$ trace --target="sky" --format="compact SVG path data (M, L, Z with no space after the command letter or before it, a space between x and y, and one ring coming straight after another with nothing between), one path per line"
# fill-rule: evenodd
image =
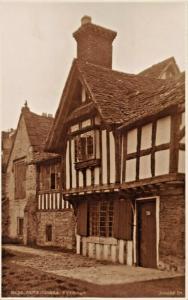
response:
M76 55L76 42L71 34L80 27L80 20L83 15L90 15L93 23L117 31L117 36L113 44L113 69L129 73L137 73L152 65L169 57L174 56L181 71L185 70L186 20L186 14L185 3L181 2L170 3L158 2L129 3L123 2L98 2L94 3L48 2L1 2L0 7L0 45L0 75L1 97L1 129L6 130L12 128L16 128L22 107L26 99L31 111L40 114L44 112L54 115L57 109L65 82L67 78L73 59Z

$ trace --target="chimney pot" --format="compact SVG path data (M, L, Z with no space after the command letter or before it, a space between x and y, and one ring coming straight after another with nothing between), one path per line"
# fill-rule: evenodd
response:
M81 25L84 25L92 22L90 21L92 20L90 16L83 16L81 19Z

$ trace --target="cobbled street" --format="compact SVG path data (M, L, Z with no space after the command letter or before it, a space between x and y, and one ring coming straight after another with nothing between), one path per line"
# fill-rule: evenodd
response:
M184 280L183 273L161 271L153 269L138 268L103 262L99 262L95 260L72 253L69 253L47 250L36 249L22 246L8 245L3 247L5 252L9 254L3 258L3 286L4 296L45 296L65 297L69 296L74 297L97 296L114 297L124 297L140 295L147 296L183 296L184 292ZM16 283L17 278L21 278L23 285L18 284ZM108 287L113 285L113 289ZM27 284L25 285L24 278Z

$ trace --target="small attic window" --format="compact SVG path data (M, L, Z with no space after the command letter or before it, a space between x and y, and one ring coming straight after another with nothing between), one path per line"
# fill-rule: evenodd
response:
M86 92L84 87L82 87L82 92L81 99L82 103L86 102Z

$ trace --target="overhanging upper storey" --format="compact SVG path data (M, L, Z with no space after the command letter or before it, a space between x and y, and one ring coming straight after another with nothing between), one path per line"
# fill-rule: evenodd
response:
M136 105L132 107L132 111L130 110L130 118L119 129L122 136L122 184L126 187L131 183L146 182L151 184L153 179L156 182L161 180L165 181L165 175L168 181L169 179L169 174L185 174L185 109L184 105L185 89L185 79L183 75L179 80L171 82L166 86L166 90L150 99L151 103L147 105L143 100L143 107ZM131 119L131 113L135 117Z

